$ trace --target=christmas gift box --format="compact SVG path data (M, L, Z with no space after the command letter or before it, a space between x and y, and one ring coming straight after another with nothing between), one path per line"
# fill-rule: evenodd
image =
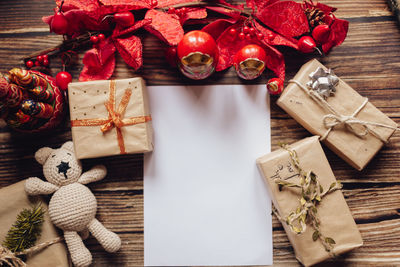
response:
M23 265L16 265L23 259L28 266L33 267L65 267L70 266L67 251L63 242L55 228L51 222L47 210L47 204L38 197L28 197L24 188L25 180L1 189L0 190L0 221L0 265L3 263L15 263L10 266L25 266ZM44 212L43 217L43 222L39 237L29 250L21 253L27 258L17 258L16 255L20 250L12 251L7 248L6 242L8 233L17 220L18 215L25 210L29 210L39 205Z
M318 263L361 246L363 242L359 231L340 189L342 184L337 182L320 144L318 135L300 141L290 146L284 145L280 149L258 159L257 164L267 185L274 207L275 214L281 222L294 249L297 259L306 266Z
M113 80L70 83L68 87L72 133L73 140L76 154L79 159L131 153L142 153L152 151L153 147L152 138L152 128L146 89L143 79L139 78L130 78L132 79Z
M356 169L362 170L394 133L397 128L397 124L380 111L365 98L358 93L319 62L314 59L305 64L290 82L276 103L312 134L321 136L321 140L338 155Z

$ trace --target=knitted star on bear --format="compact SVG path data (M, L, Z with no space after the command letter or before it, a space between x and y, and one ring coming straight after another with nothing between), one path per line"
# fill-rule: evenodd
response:
M64 237L71 255L72 261L76 267L85 267L90 265L92 261L92 255L85 246L79 234L89 231L108 252L115 252L119 250L121 246L121 239L114 233L105 228L95 217L97 208L97 202L95 196L85 184L101 180L106 176L106 168L102 165L95 166L90 170L82 174L82 166L79 160L74 156L73 142L66 142L61 148L55 149L44 147L38 150L35 155L36 160L43 166L43 170L44 176L48 182L46 182L36 177L28 178L25 184L25 190L30 195L50 194L54 193L50 201L48 209L51 221L56 226L64 231Z

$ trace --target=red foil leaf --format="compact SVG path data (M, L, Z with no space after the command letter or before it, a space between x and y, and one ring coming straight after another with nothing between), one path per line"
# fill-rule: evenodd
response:
M229 9L222 7L207 6L206 8L213 11L230 17L235 18L239 18L241 16L241 12Z
M125 6L131 8L128 10L147 9L148 9L152 7L151 5L151 1L149 0L148 1L144 0L138 0L134 1L130 0L99 0L99 2L106 6L116 6L123 7Z
M181 18L180 16L180 21L182 25L188 20L191 19L203 19L207 17L207 12L205 8L186 8L187 11L186 12Z
M261 40L265 43L269 45L280 46L286 46L291 47L297 50L298 49L297 40L293 38L289 37L285 37L277 33L272 31L269 29L264 27L260 24L255 21L254 20L254 25L255 27L259 32L263 34L264 38Z
M109 58L107 62L101 67L103 68L96 68L92 66L84 66L80 75L79 80L81 82L85 81L100 80L104 80L109 79L112 75L114 71L115 67L115 59L114 54L113 56Z
M266 25L275 31L287 37L294 37L299 36L309 31L309 25L308 21L301 4L293 1L284 1L280 2L276 2L268 6L264 9L258 9L256 13L256 17L262 21Z
M285 63L283 54L273 47L268 45L262 45L263 49L264 48L267 55L267 59L266 64L267 68L273 71L277 77L279 77L283 82L285 79Z
M79 9L85 11L92 11L96 10L99 6L99 4L97 0L64 0L63 7L62 5L62 10L65 12L72 9ZM55 4L59 7L60 6L62 1L61 0L57 0Z
M114 43L118 51L126 63L130 66L136 70L141 67L143 63L142 54L142 44L140 38L136 36L133 35L126 38L120 38L114 39Z
M178 17L174 14L170 14L152 9L145 14L145 19L151 19L152 21L150 24L145 26L145 29L167 43L168 45L173 46L178 44L183 37L184 31L181 25Z
M151 20L149 19L144 19L135 23L135 24L128 28L122 28L118 26L116 26L113 32L113 38L117 38L125 36L132 33L137 30L151 23Z
M187 3L199 2L202 0L158 0L157 8L165 7L169 7L175 5Z
M85 54L83 58L83 62L84 66L79 78L79 81L85 81L96 80L109 79L112 75L114 71L115 67L115 47L109 38L104 43L95 48L88 50Z
M247 6L255 11L266 8L267 6L272 4L280 0L246 0L246 2Z
M230 18L232 19L219 19L203 27L202 31L204 31L210 34L214 39L215 40L217 40L220 36L227 28L231 26L237 22L237 19Z
M111 38L108 38L102 42L100 42L97 46L98 55L99 61L101 65L104 65L107 60L114 55L116 48L115 50L115 46L112 41Z
M334 18L333 22L330 26L331 29L331 33L329 37L328 42L322 45L322 50L323 48L324 53L329 53L332 47L342 44L345 39L347 35L349 24L349 22L345 20Z

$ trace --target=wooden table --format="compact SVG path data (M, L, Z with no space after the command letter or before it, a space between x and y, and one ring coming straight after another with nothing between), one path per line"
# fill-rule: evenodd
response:
M385 113L400 124L400 33L398 25L388 8L385 0L327 0L322 2L339 8L335 15L350 21L350 29L346 40L343 45L334 49L329 56L321 59L322 63L335 70L338 75ZM324 148L336 176L344 185L343 192L364 239L364 246L330 264L325 263L321 266L400 266L400 135L398 132L362 172L356 171L330 151ZM120 253L113 255L106 253L94 239L90 238L86 243L94 256L94 266L143 266L143 202L142 155L121 156L97 160L88 160L83 163L87 168L98 162L106 165L110 173L106 179L90 186L97 198L99 206L97 216L106 226L120 235L124 243ZM14 1L0 1L0 70L5 71L20 65L20 58L36 51L59 44L61 37L50 33L47 25L41 21L41 16L52 14L55 3L51 0ZM11 131L2 121L0 127L0 188L32 176L42 177L42 167L34 161L33 156L36 150L43 146L57 147L71 138L69 123L65 122L58 130L45 135L28 137ZM113 78L125 78L137 75L143 76L149 85L181 84L196 83L185 78L176 70L169 67L160 51L161 43L149 34L143 33L144 53L144 67L135 74L118 55L117 68ZM276 98L272 98L271 104L272 114L272 142L274 150L278 141L292 142L311 135L275 104ZM293 250L280 223L273 217L274 266L299 266L294 256ZM285 52L287 77L291 78L308 58L292 51ZM243 83L231 68L198 83L219 84ZM78 78L82 65L78 65L69 70L73 75L75 81ZM52 60L53 74L59 71L60 62ZM255 83L265 83L265 79L257 79Z

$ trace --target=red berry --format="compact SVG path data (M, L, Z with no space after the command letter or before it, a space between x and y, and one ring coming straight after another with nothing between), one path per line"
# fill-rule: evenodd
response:
M177 65L177 47L168 47L165 54L167 62L173 67L176 67Z
M249 29L249 33L252 35L255 35L256 34L256 30L252 27Z
M312 36L315 40L317 43L322 44L326 43L329 39L329 38L331 31L329 25L324 24L322 25L318 25L317 28L316 26L312 32Z
M254 44L250 44L245 46L238 51L234 57L233 62L236 71L238 76L244 79L249 80L259 77L264 70L266 66L267 56L265 50L259 46Z
M184 7L183 6L180 10L182 13L182 15L187 13L187 9Z
M158 1L156 0L151 0L151 5L152 7L156 7L158 5Z
M247 40L251 40L252 38L253 37L249 34L246 34L245 39Z
M274 36L272 33L268 33L267 36L268 40L272 41L271 40L275 37Z
M33 61L30 60L25 63L25 64L27 68L32 68L34 65Z
M90 40L93 44L97 44L99 40L100 39L96 36L92 36L91 35Z
M100 41L106 40L105 39L105 35L101 33L97 36L99 40Z
M248 26L244 26L243 28L243 32L246 34L248 34L250 32L250 28Z
M51 31L55 32L57 34L66 34L68 29L68 22L67 20L62 12L56 12L54 15L50 25Z
M42 54L43 60L48 60L48 56L49 55L45 54L43 56Z
M246 35L242 32L241 33L240 32L238 36L240 40L244 40Z
M168 13L171 14L175 14L176 13L176 9L173 7L172 7L168 9Z
M257 36L257 37L259 40L263 40L264 39L264 35L262 33L258 33Z
M56 76L56 83L59 88L64 91L68 89L68 84L72 81L72 77L71 74L65 71L61 71L63 72L59 72Z
M235 35L236 37L237 31L237 30L233 28L232 27L229 31L229 34L234 37Z
M267 88L270 94L272 95L276 95L281 94L281 93L283 90L283 81L281 79L277 78L273 78L269 80L267 84Z
M40 66L40 62L39 61L35 61L34 65L36 66Z
M43 63L42 61L43 66L48 66L49 64L49 60L47 59L43 59Z
M133 25L135 21L134 17L132 13L128 11L124 12L114 14L114 19L117 24L124 28L126 28Z
M309 36L304 36L299 39L298 44L299 51L300 51L303 53L311 53L315 51L316 49L316 44L313 38Z
M44 62L43 61L43 57L44 56L41 55L37 56L36 60L40 63Z

